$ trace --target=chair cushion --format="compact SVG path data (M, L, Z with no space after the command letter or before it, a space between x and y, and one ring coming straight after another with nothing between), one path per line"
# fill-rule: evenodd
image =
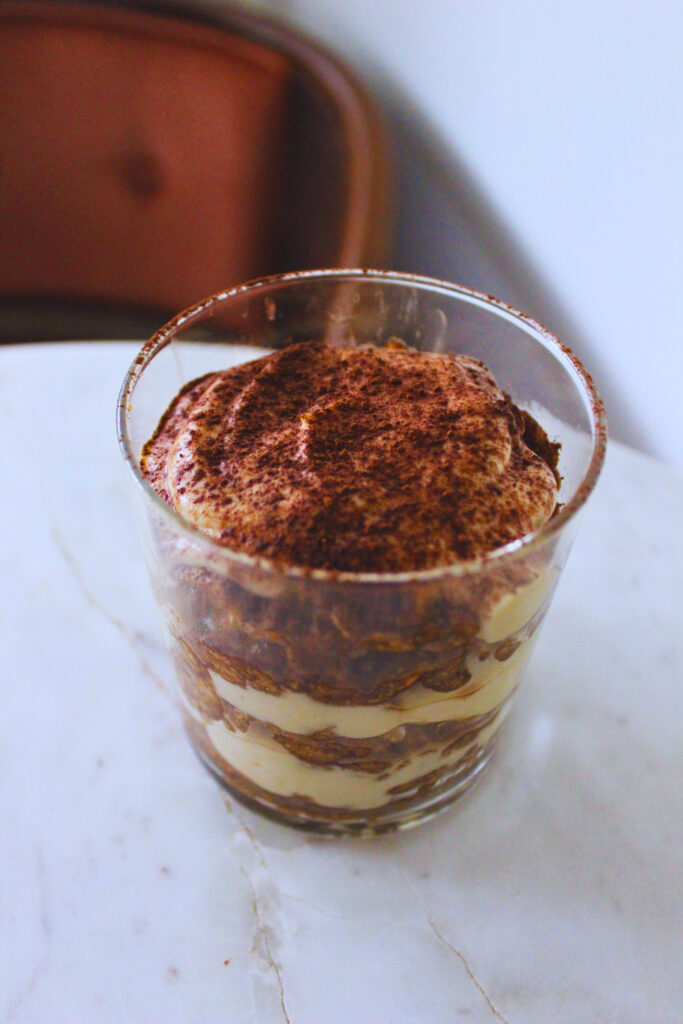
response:
M254 42L204 25L113 9L72 7L70 17L0 18L0 93L4 126L0 167L0 294L79 297L175 310L224 287L265 271L284 156L290 66L286 58Z

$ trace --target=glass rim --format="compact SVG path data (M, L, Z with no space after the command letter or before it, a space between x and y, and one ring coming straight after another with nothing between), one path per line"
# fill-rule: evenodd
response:
M468 287L431 277L404 272L359 268L327 268L284 273L257 278L213 294L177 314L146 341L126 373L117 401L117 433L119 446L137 484L153 506L192 542L243 569L253 569L279 576L334 582L389 584L432 581L443 578L469 576L531 552L540 547L550 538L559 534L584 504L594 488L604 463L607 441L606 419L602 400L591 376L571 349L539 322L499 299ZM141 472L138 457L133 453L128 425L135 388L144 371L156 355L172 342L180 329L199 319L210 308L227 300L276 287L316 281L369 281L413 287L459 298L468 303L492 311L537 337L573 374L588 400L591 415L592 451L588 466L573 495L554 515L537 529L478 557L428 569L393 572L356 572L277 564L275 560L234 550L220 543L184 518L161 498Z

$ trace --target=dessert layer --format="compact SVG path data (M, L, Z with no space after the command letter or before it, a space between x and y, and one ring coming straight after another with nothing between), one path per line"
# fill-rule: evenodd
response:
M495 644L515 634L526 626L538 613L549 599L559 576L558 570L551 567L546 567L528 583L521 585L512 592L506 593L496 601L490 611L482 616L478 632L480 639L489 644Z
M189 384L168 411L143 451L142 467L154 487L181 514L227 547L287 564L336 570L385 572L425 569L475 557L535 530L554 513L558 486L552 464L557 453L538 426L500 391L488 370L471 357L418 352L396 342L382 348L336 348L310 341Z
M186 712L205 733L208 754L227 764L256 787L275 796L310 801L317 806L357 811L381 807L400 796L405 801L414 788L442 784L477 750L485 749L506 715L523 667L532 649L535 636L522 643L502 662L492 657L472 666L472 680L455 693L440 694L415 685L387 705L333 706L296 691L276 694L236 684L210 670L210 685L193 678L181 697Z
M328 730L337 736L348 738L368 738L383 735L406 724L445 722L484 715L499 705L514 689L532 648L533 639L523 644L504 663L491 659L475 667L470 682L453 693L441 693L416 686L401 694L389 705L334 705L317 701L304 693L286 692L277 695L236 684L211 671L210 675L217 695L239 711L259 721L269 723L285 731L302 735Z
M395 789L389 801L374 808L356 809L345 807L328 807L301 796L285 796L274 794L250 781L218 753L209 739L203 724L183 709L184 726L197 751L228 787L231 791L238 791L241 799L254 810L266 810L282 821L316 822L341 826L344 835L348 826L361 826L353 831L360 835L370 824L373 828L384 823L396 823L406 812L439 798L448 798L449 792L471 777L477 766L488 761L499 734L495 732L484 747L475 742L458 760L445 771L436 770Z
M358 811L383 806L396 797L407 798L413 786L418 789L427 776L444 783L450 773L455 771L473 748L485 748L501 725L509 710L509 703L503 706L488 724L455 749L451 744L421 751L379 775L374 775L335 765L320 766L308 763L268 740L230 728L222 721L204 722L195 710L185 702L186 711L202 726L215 752L234 769L259 788L277 796L302 798L322 807L345 808Z

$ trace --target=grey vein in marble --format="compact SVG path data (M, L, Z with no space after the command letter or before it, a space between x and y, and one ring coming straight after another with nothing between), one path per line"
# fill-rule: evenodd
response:
M39 921L39 931L41 938L40 948L36 949L34 962L30 975L20 990L9 1004L7 1012L7 1021L14 1020L25 1002L34 992L39 980L48 970L50 963L52 929L49 916L46 867L42 850L38 845L35 851L35 862L34 875L39 895L40 906Z
M512 1024L499 1011L482 985L477 978L464 954L451 943L443 934L434 921L416 885L404 870L400 872L402 876L413 895L416 903L423 914L428 924L438 941L446 947L459 961L464 968L468 976L483 998L495 1019L499 1020L504 1024Z
M144 673L162 692L169 693L169 688L164 680L154 669L144 651L144 647L160 652L161 648L148 633L140 630L132 630L113 612L108 609L89 589L85 582L77 562L52 519L48 517L50 532L55 543L88 607L98 614L103 616L121 635L135 653L139 660Z
M285 1024L292 1024L287 1010L281 965L276 957L277 949L280 942L278 925L275 919L279 914L280 895L267 864L264 853L253 832L233 807L229 800L224 800L225 806L240 828L233 837L231 847L236 857L240 871L247 880L251 890L255 927L252 950L256 959L257 968L254 972L255 1002L258 1020L268 1013L271 1001L267 996L275 990ZM251 857L245 857L245 853L250 853Z

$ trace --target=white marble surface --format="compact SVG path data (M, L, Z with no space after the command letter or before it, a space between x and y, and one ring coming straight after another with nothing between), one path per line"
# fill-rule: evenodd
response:
M168 668L134 527L126 476L115 442L113 407L133 345L51 345L0 349L0 514L2 523L0 613L0 821L0 1020L37 1024L134 1022L260 1024L496 1024L679 1024L683 1019L681 871L682 865L683 481L657 463L614 444L532 661L504 749L479 784L444 816L412 832L370 841L325 842L267 823L229 801L196 760L182 733L168 694Z

